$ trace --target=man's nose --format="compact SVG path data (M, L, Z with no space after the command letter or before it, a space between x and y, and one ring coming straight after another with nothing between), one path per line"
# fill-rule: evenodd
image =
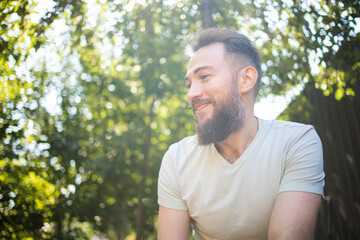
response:
M203 95L203 91L200 85L199 87L199 84L192 84L189 89L187 96L187 98L190 105L191 103L191 101L201 97Z

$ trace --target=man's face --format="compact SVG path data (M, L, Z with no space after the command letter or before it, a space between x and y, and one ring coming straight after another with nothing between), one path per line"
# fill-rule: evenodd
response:
M215 43L201 48L197 51L189 62L187 74L185 78L186 85L189 90L187 97L189 103L192 107L196 123L196 130L198 137L199 144L204 145L221 141L225 139L232 133L240 129L243 125L244 111L236 80L230 65L225 58L225 51L223 43Z
M198 138L198 143L201 145L207 145L213 143L219 142L224 140L231 134L242 128L244 121L244 116L245 114L240 94L235 88L231 88L227 94L225 94L224 98L220 100L215 102L215 108L214 106L213 116L201 124L195 116L196 124L196 131Z

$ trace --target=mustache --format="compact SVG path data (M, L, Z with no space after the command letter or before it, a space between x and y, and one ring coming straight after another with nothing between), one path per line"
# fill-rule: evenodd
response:
M194 110L194 106L197 104L207 102L205 103L210 103L214 105L216 105L216 101L215 100L210 98L205 98L207 99L195 99L191 101L191 106Z

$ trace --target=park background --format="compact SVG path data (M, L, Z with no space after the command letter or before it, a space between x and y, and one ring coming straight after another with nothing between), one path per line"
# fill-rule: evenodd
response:
M321 207L314 239L360 239L360 126L359 74L360 70L360 5L358 1L334 0L272 0L187 0L53 0L25 1L1 0L0 6L0 239L88 239L100 232L109 239L156 239L157 199L157 177L162 157L170 144L195 133L191 109L187 105L184 78L188 58L186 41L190 35L206 27L225 27L246 34L259 49L262 60L263 77L256 112L261 117L275 118L313 124L323 141L326 179L325 198Z

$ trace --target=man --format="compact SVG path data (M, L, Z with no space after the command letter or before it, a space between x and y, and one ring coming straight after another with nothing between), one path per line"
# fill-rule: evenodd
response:
M317 216L323 193L324 179L321 141L312 126L282 121L265 121L254 116L254 105L260 82L261 74L259 54L251 42L244 36L232 31L221 29L208 29L201 32L194 45L194 54L188 65L185 81L188 91L187 98L193 110L196 122L196 136L188 137L170 147L163 159L159 175L158 188L159 215L158 220L158 239L189 239L192 224L194 239L312 239Z

